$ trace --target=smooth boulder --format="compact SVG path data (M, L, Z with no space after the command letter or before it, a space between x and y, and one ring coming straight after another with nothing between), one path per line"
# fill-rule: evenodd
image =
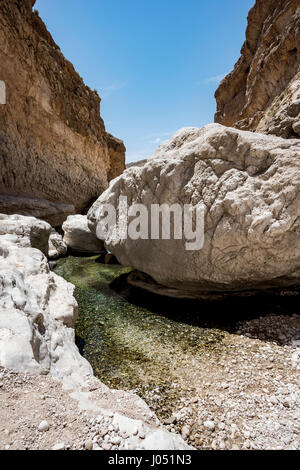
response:
M70 249L76 252L91 253L101 253L103 250L103 242L97 239L97 237L90 230L88 226L87 220L87 216L81 215L76 215L72 216L69 216L62 226L64 233L63 241Z
M208 292L227 292L300 285L300 140L290 140L228 128L218 124L211 124L201 129L193 128L182 129L160 147L144 166L131 168L113 182L90 209L88 216L90 229L96 234L98 225L102 220L100 213L101 205L109 203L118 208L119 196L126 196L129 206L134 203L144 204L149 212L152 204L190 204L194 207L204 207L204 247L195 251L186 251L186 240L122 239L113 231L104 240L109 251L113 253L121 264L132 267L150 277L161 293L186 297L200 297Z

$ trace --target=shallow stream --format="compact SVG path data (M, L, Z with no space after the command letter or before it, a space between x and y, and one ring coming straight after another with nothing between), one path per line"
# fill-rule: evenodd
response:
M76 326L77 344L83 356L91 363L95 374L107 385L112 388L134 391L141 396L163 421L170 416L173 411L185 405L188 396L190 400L197 395L196 382L193 377L208 358L217 367L220 355L224 357L228 335L235 333L237 321L253 316L253 310L256 317L283 307L273 302L260 302L251 308L251 300L228 302L205 302L170 299L151 294L130 286L125 282L130 269L117 265L105 265L97 262L97 257L70 257L59 260L55 272L76 285L75 296L79 305L79 316Z

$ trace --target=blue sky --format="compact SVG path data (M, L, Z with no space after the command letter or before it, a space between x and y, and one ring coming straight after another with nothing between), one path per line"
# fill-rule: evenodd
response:
M181 127L192 126L200 127L212 121L216 107L214 93L220 78L231 71L240 54L240 50L245 38L247 12L255 4L254 0L53 0L38 0L35 6L64 54L73 64L86 83L93 89L97 89L102 99L101 114L105 121L107 130L124 141L127 148L127 162L134 161L149 157L158 145L169 137Z

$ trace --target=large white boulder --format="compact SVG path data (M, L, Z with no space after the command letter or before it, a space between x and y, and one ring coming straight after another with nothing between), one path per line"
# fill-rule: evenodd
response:
M66 245L72 250L76 252L99 253L103 251L103 242L97 239L97 237L90 230L88 226L87 220L87 216L81 215L72 215L67 218L62 227L64 232L64 236L63 240Z
M212 124L201 129L185 128L176 133L171 139L160 146L153 156L144 166L131 168L113 182L90 209L88 216L90 229L96 234L104 219L100 212L103 204L111 204L117 208L121 196L126 196L129 206L135 203L144 204L150 214L151 204L191 204L193 208L202 207L204 211L204 246L201 250L187 251L186 240L125 239L116 235L116 231L111 231L104 239L106 246L118 259L121 264L133 267L151 277L150 283L145 276L143 284L155 284L161 293L191 297L200 297L208 292L240 291L247 289L294 285L300 283L300 140L290 140L228 128L217 124Z
M19 246L36 248L42 251L46 255L48 255L48 243L51 230L51 226L47 222L31 217L20 215L12 215L0 214L0 235L11 234L16 236L16 242Z
M50 271L47 259L39 249L28 247L23 247L20 241L19 235L8 234L0 236L0 366L23 372L35 372L43 374L49 373L53 376L62 380L67 387L76 387L84 381L84 377L92 374L92 369L88 362L81 356L75 344L74 324L77 314L77 302L73 296L74 286Z

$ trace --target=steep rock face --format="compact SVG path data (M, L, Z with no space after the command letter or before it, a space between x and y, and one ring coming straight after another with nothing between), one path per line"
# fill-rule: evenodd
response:
M47 200L39 198L25 197L13 195L0 194L0 211L5 214L9 215L20 214L24 216L29 216L34 215L36 218L41 219L47 222L51 225L55 227L61 226L64 220L71 214L75 214L75 209L74 205L70 204L57 203Z
M123 142L110 134L107 133L107 142L110 159L110 168L108 172L108 181L112 180L118 176L124 171L125 167L125 155L126 149Z
M107 188L110 175L116 176L123 171L125 164L125 148L121 141L114 149L111 157L112 137L106 133L104 124L99 112L100 102L99 96L86 87L70 62L66 60L36 12L32 12L33 0L23 1L2 0L0 4L0 59L1 63L0 78L6 85L6 104L0 106L0 193L10 196L14 208L10 211L7 198L2 209L0 200L0 211L23 213L24 202L17 211L18 197L42 199L49 203L69 205L68 214L84 210L94 198ZM51 217L46 219L54 225L60 225L66 217L66 208L62 207L61 218L57 212L55 224ZM40 216L39 203L29 199L31 207L30 215Z
M221 83L216 93L217 111L215 118L215 122L228 126L232 126L242 129L272 134L286 138L300 138L300 7L299 0L257 0L248 17L248 26L246 34L246 41L242 47L241 56L234 69Z
M117 230L113 219L111 230L104 238L106 246L118 259L121 264L132 267L149 276L164 289L155 289L164 294L187 297L202 297L212 292L230 292L251 289L299 285L300 279L300 224L300 141L283 139L212 124L201 129L187 128L180 131L160 147L144 166L130 168L114 181L91 208L88 215L90 229L100 236L104 231L107 220L102 204L110 204L118 209L121 196L126 196L129 207L136 203L144 205L150 215L153 204L178 204L183 208L184 204L190 204L193 208L202 207L204 211L204 224L197 226L199 235L204 225L204 246L189 251L186 245L187 237L176 239L151 238L149 229L145 239L129 237ZM123 212L117 216L118 225L124 224ZM144 279L144 288L148 282Z

